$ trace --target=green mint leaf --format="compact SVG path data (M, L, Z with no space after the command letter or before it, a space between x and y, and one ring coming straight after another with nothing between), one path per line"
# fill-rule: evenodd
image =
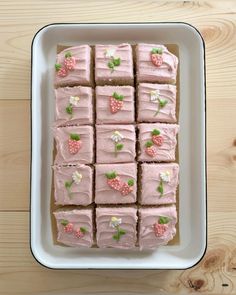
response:
M117 151L121 151L123 149L124 145L121 143L117 144L116 145L116 149Z
M78 141L80 140L80 135L78 134L70 134L70 139Z
M145 147L148 147L146 148L153 146L153 142L151 141L147 141L145 145Z
M55 70L58 71L61 69L61 64L55 64Z
M108 179L113 179L117 177L117 173L114 171L110 172L105 174Z
M159 219L159 224L167 224L169 222L169 218L161 216Z
M121 62L121 59L119 58L113 58L112 61L114 65L115 66L119 66Z
M156 129L153 129L152 131L152 135L160 135L160 131Z
M114 69L115 66L113 62L111 61L109 61L108 64L107 64L110 69Z
M87 231L87 229L83 227L80 227L80 231L83 233L86 233Z
M61 219L61 224L64 226L68 225L69 221L64 219L62 221Z
M129 179L127 183L128 183L129 186L133 186L134 184L134 180L133 179Z
M166 100L159 100L159 104L161 108L165 107L165 105L169 102Z
M66 112L71 115L73 111L73 108L71 104L69 104L66 108Z
M66 52L65 57L66 58L72 57L72 56L71 52L67 51L69 52Z

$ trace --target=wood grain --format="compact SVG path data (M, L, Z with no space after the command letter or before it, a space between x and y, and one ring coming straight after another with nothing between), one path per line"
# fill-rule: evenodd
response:
M12 1L1 0L0 5L0 177L0 294L105 294L168 294L183 294L200 292L204 294L236 294L236 230L235 216L236 206L235 198L236 186L236 117L236 1L159 1L129 0L111 1L44 0L32 1L28 0ZM30 59L31 41L35 33L44 25L55 22L133 22L135 21L180 21L189 22L200 30L206 42L207 90L207 125L208 187L209 232L207 253L203 261L192 269L184 271L56 271L45 269L36 263L30 253L28 241L28 214L29 206L30 112L30 91Z

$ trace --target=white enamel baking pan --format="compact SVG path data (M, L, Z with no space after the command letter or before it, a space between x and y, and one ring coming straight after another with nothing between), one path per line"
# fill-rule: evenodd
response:
M196 29L185 23L148 23L116 24L52 24L44 27L36 33L32 43L32 147L31 170L31 247L32 253L37 261L46 267L58 269L186 269L198 263L205 253L207 232L206 223L206 141L205 83L204 44L202 37ZM54 118L54 106L53 79L56 48L57 44L73 45L77 44L116 43L127 42L133 44L141 42L164 44L177 44L179 48L180 66L180 114L179 153L180 170L179 203L179 222L180 244L161 247L153 252L125 251L110 249L78 249L53 245L50 215L50 200L52 177L51 167L53 160L52 156L53 140L51 129Z

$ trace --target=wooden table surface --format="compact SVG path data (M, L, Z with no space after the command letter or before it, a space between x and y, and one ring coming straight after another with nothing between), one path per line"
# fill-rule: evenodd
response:
M180 1L176 2L140 1L114 1L40 0L36 1L24 0L7 1L1 0L0 5L0 294L151 294L185 294L199 292L206 294L236 294L236 93L236 1ZM199 29L206 41L207 95L207 120L208 194L208 249L204 259L196 266L190 270L144 271L56 271L47 269L38 264L31 255L29 247L29 190L30 168L30 49L33 36L44 25L55 22L134 22L137 21L182 21L190 23Z

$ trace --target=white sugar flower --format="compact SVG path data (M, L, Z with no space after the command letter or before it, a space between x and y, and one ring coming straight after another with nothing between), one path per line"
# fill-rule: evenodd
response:
M112 140L116 143L122 140L124 137L119 131L114 131L111 137Z
M158 90L154 90L150 92L150 101L153 102L158 103L160 98L160 91Z
M69 101L71 105L72 103L72 105L77 107L80 99L78 96L70 96L70 100Z
M113 48L109 48L111 49L106 49L105 52L105 57L110 58L110 57L114 57L115 53L115 49Z
M75 183L78 184L81 182L82 178L82 174L77 171L76 171L72 174L72 178Z
M169 183L170 181L170 172L168 171L164 171L166 172L160 172L160 177L163 182Z
M115 228L119 226L122 222L122 219L121 218L113 217L112 217L110 221L110 222L109 226L113 228Z

